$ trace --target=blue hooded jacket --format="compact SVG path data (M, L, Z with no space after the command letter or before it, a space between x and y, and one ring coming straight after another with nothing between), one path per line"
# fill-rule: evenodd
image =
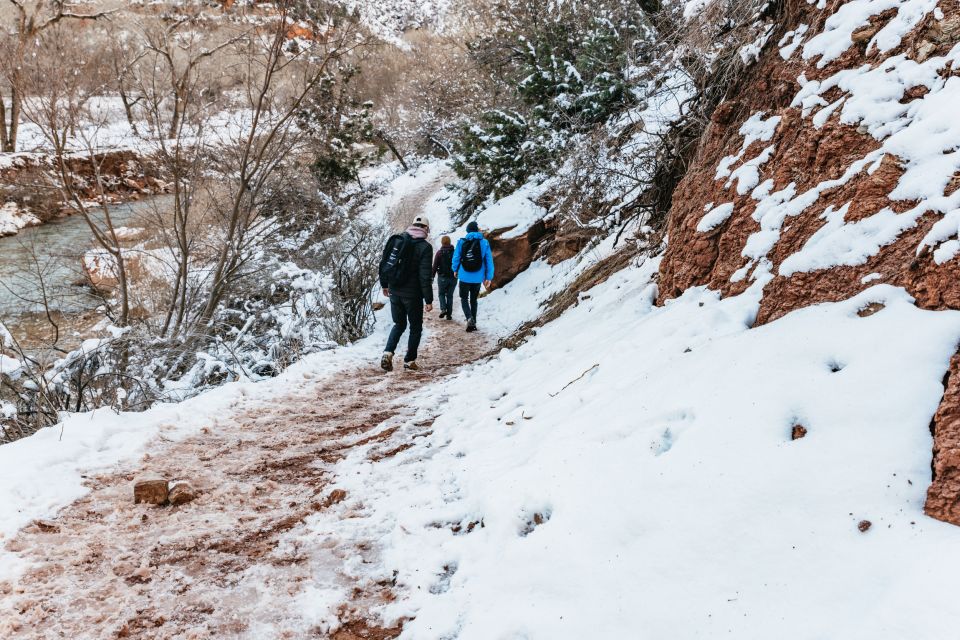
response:
M492 280L494 276L494 263L491 249L489 243L480 232L470 232L463 239L459 240L454 251L452 262L452 268L458 275L460 282L474 284L481 283L486 280ZM461 252L464 241L473 239L479 239L480 241L483 265L480 270L473 272L466 271L461 264Z

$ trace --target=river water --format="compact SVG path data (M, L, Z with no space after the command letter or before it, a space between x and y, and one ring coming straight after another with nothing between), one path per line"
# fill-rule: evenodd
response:
M25 318L43 312L42 302L45 292L51 311L73 313L95 309L101 302L83 283L84 277L81 266L81 256L95 246L91 230L81 215L73 215L35 227L25 228L16 235L0 239L0 320L12 328ZM155 216L160 197L110 207L111 216L116 226L137 227L149 226L149 219Z

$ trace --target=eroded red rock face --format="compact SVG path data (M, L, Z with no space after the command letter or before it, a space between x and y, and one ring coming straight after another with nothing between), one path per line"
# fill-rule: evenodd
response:
M775 190L794 182L798 194L841 176L851 164L879 146L877 140L854 126L839 123L834 116L819 129L791 103L801 87L797 79L802 73L809 79L825 79L841 69L877 64L897 54L920 58L944 54L957 40L942 33L960 31L960 9L953 3L943 3L944 19L935 24L931 18L921 22L899 47L885 53L866 52L866 43L895 13L885 12L873 18L871 26L854 33L855 46L823 69L816 69L815 60L803 61L796 55L785 62L773 45L743 80L738 101L723 102L716 110L694 162L675 193L668 229L670 242L660 270L661 300L677 296L691 286L706 285L729 296L743 291L751 283L748 278L732 283L731 276L750 261L742 255L748 236L761 228L753 217L757 203L749 193L741 194L714 176L722 158L738 153L743 138L737 130L751 115L760 112L782 118L771 141L756 141L743 152L746 159L756 156L768 145L775 147L772 156L761 168L760 180L772 179ZM960 309L960 260L955 258L937 266L928 250L916 254L919 241L941 216L932 213L861 265L781 275L777 272L784 259L800 250L824 224L823 213L829 207L850 206L845 216L848 223L866 218L889 206L900 213L916 203L889 199L903 172L898 159L887 154L872 172L863 171L843 185L823 192L815 204L786 221L779 240L769 254L774 278L766 287L757 323L766 323L795 309L820 302L845 299L880 281L905 287L924 309ZM710 232L696 231L708 203L732 202L735 206L731 219ZM810 24L813 32L821 29L830 12L820 12L805 3L796 3L796 22ZM907 91L904 101L923 99L926 87L915 87ZM879 273L881 277L867 283L859 282L865 275ZM960 187L960 176L956 176L947 193ZM797 25L784 25L782 32Z
M932 517L956 524L960 524L960 353L953 357L947 377L946 388L944 397L934 417L931 427L934 436L933 481L928 489L925 512Z
M541 220L532 225L526 232L512 237L509 232L514 228L499 229L491 231L488 235L495 266L495 277L493 281L493 288L500 288L511 281L531 264L535 258L540 242L547 234L545 223Z
M801 74L808 80L826 80L841 70L868 66L875 67L899 54L917 62L947 54L960 39L960 7L954 2L940 2L941 20L929 14L893 49L882 53L868 43L898 13L892 9L879 14L852 34L853 45L841 56L818 70L816 58L805 60L797 54L782 58L776 41L800 24L809 25L809 34L822 32L827 18L845 3L832 3L824 12L805 2L788 2L789 22L772 35L763 55L730 94L737 98L719 105L700 144L696 158L675 193L668 227L669 243L660 271L660 301L675 297L689 287L705 285L727 296L740 293L753 284L759 269L769 269L756 323L767 323L803 306L846 299L880 282L906 288L921 309L960 309L960 254L937 264L932 251L921 242L936 222L943 218L942 212L926 212L895 238L859 264L800 270L782 269L784 262L802 250L827 223L826 214L846 206L842 220L848 224L871 217L889 207L898 216L914 208L918 202L890 198L906 169L904 160L889 153L842 184L821 191L813 204L784 220L775 244L764 254L765 266L749 258L748 240L761 229L757 208L760 201L749 191L739 194L736 183L716 178L723 159L741 152L744 159L755 158L772 145L772 154L759 166L759 184L772 179L772 193L795 184L795 193L802 194L826 182L839 179L854 164L882 146L863 126L844 124L835 114L815 126L812 116L793 104L801 90ZM934 478L925 509L930 516L960 525L960 353L953 361L945 396L934 420ZM745 139L740 127L756 114L781 118L770 140L758 140L742 149ZM707 210L721 203L733 203L733 214L713 229L697 230ZM905 105L923 99L929 91L925 86L908 87L900 102ZM845 95L836 87L822 96L830 104ZM960 188L960 175L955 174L943 195L948 195ZM958 71L947 69L940 76L958 75Z

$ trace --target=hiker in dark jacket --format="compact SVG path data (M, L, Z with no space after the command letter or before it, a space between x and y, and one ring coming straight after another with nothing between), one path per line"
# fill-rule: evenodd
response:
M380 365L386 372L393 369L392 359L401 337L409 325L410 332L404 363L404 369L419 370L416 363L418 347L421 339L424 311L432 311L433 294L431 265L432 247L426 240L429 233L429 226L423 218L417 217L404 234L391 237L386 244L380 266L380 282L384 295L389 297L392 317L394 323Z
M466 332L477 331L478 300L481 284L489 291L494 274L494 262L489 242L483 237L476 222L472 220L467 226L467 235L459 241L453 255L452 266L460 281L459 292L464 313L467 319Z
M433 264L433 274L437 279L440 310L440 318L452 319L453 293L458 279L452 267L452 261L454 250L449 236L442 236L441 245L435 256Z

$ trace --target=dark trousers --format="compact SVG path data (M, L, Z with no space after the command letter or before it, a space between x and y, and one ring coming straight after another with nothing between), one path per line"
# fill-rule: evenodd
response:
M441 312L452 313L453 295L457 280L455 276L445 276L439 275L437 279L438 285L439 306Z
M409 331L407 352L403 362L411 362L417 359L417 353L422 334L424 305L421 297L413 298L390 295L391 313L394 325L390 333L385 351L394 353L402 335L409 325Z
M459 285L459 293L464 314L468 321L471 317L476 321L478 309L478 298L480 291L481 283L465 283L461 281Z

